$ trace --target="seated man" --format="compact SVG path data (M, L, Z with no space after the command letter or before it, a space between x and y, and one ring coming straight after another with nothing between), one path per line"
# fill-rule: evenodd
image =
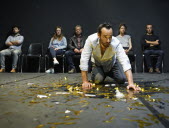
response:
M142 37L141 42L142 43L145 57L145 60L150 73L154 72L153 71L153 68L151 60L150 55L158 55L158 57L156 65L155 70L157 73L161 73L159 69L161 65L163 59L164 53L161 49L160 47L161 43L161 41L160 41L158 36L154 35L153 28L154 27L150 24L146 25L146 34Z
M84 48L82 52L80 63L80 67L82 75L82 81L83 81L82 85L83 89L91 89L91 84L88 80L87 76L88 66L88 62L90 58L90 56L92 56L91 60L95 65L93 69L92 70L92 81L97 84L103 82L106 77L107 76L108 76L115 79L117 83L121 84L125 83L125 76L127 77L128 83L127 89L132 88L135 90L140 90L140 88L135 86L133 82L133 78L132 75L130 62L120 42L117 38L113 36L113 30L111 25L107 23L105 23L98 26L98 33L93 34L88 37L85 44ZM126 74L124 76L124 71L125 73Z
M79 25L78 25L74 27L76 28L75 29L74 36L70 38L70 41L68 47L70 50L66 51L65 55L67 60L68 66L68 73L73 73L75 72L75 68L74 64L73 59L72 59L74 55L81 55L81 53L83 49L85 43L85 39L86 39L82 34L82 27Z
M20 32L20 28L17 26L15 26L11 29L13 30L13 34L8 37L5 43L5 44L10 47L7 49L3 49L5 50L0 51L0 59L1 67L0 72L5 72L5 56L11 56L11 54L13 58L12 61L12 70L9 72L16 72L17 65L18 59L18 55L21 54L21 49L24 38L19 32Z

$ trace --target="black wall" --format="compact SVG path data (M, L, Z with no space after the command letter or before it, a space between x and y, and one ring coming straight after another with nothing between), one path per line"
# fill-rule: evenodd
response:
M139 73L142 69L141 48L140 40L141 36L145 33L145 25L150 23L154 25L155 32L160 38L162 42L162 48L165 53L164 63L165 61L165 72L169 72L169 67L166 65L169 65L169 38L168 34L169 24L169 13L168 15L169 7L169 2L166 0L122 0L124 1L116 0L54 0L17 0L11 1L7 0L0 3L0 49L2 49L8 33L12 26L16 24L20 26L25 39L23 47L23 52L26 52L30 43L39 43L39 42L44 44L44 50L46 50L48 46L50 38L53 34L54 30L57 25L61 25L68 40L73 32L73 27L78 24L82 25L84 29L84 34L87 36L97 31L97 25L106 21L112 23L114 30L114 35L117 35L117 30L119 23L126 23L128 27L128 32L132 37L132 39L134 50L137 54L137 66Z

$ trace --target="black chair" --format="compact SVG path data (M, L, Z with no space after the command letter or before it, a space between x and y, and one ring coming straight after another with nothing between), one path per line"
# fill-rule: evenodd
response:
M22 53L18 55L18 57L17 70L19 72L21 72L22 59Z
M63 51L65 52L61 55L57 55L56 58L58 59L62 59L62 71L64 74L65 70L65 54L66 50ZM49 58L52 58L50 54L49 50L47 50L47 54L45 56L45 72L47 69L48 66L49 68L49 61L51 61L53 60ZM47 63L47 64L46 65L46 63Z
M128 56L132 67L132 72L133 72L137 73L136 60L136 55L133 49L133 47L129 52ZM128 49L128 47L123 47L123 49ZM133 69L134 69L134 70L133 71Z
M136 60L136 54L134 52L132 56L128 56L132 67L132 69L133 69L135 70L131 70L135 73L137 73ZM133 58L135 59L130 59Z
M145 71L145 55L143 53L142 57L143 55L143 74ZM164 63L162 59L161 70L162 74L163 73L163 69L164 67L163 64L164 66L163 62ZM156 58L159 56L157 55L150 55L151 59Z
M26 70L27 68L27 60L28 56L30 58L38 58L39 59L39 63L38 72L40 72L41 66L40 67L41 63L41 59L43 55L43 45L40 43L34 43L30 44L28 51L28 53L27 54L23 54L22 56L22 60L21 71L22 72L23 65L24 63L23 62L25 61L23 61L25 57L26 61Z

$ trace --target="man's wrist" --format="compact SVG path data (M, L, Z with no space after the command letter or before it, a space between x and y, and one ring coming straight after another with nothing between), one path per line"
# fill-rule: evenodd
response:
M83 84L84 83L88 82L88 80L83 80Z
M134 85L134 83L133 82L129 82L128 80L128 85Z

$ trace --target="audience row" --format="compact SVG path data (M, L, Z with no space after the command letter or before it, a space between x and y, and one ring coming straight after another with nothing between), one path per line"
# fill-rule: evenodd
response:
M57 55L62 55L64 54L66 58L68 66L68 73L75 73L76 71L73 59L74 54L75 55L81 55L82 52L85 45L86 39L82 32L82 28L80 25L76 25L74 29L74 35L70 38L68 44L66 38L63 34L62 29L62 27L58 26L56 27L55 32L49 43L48 50L49 48L49 53L53 60L48 70L46 70L46 73L54 73L54 67L55 65L59 65L59 61L57 59ZM149 24L147 25L146 26L146 33L142 36L141 41L146 64L150 73L154 72L154 71L150 55L157 55L158 59L155 68L155 72L160 73L160 67L163 60L164 53L160 46L161 46L161 42L158 36L154 34L153 27L153 25ZM18 26L14 26L16 27L13 27L13 32L7 39L5 43L8 47L9 48L0 51L0 68L1 66L0 72L5 72L5 56L12 56L12 68L11 72L16 72L18 59L18 55L22 53L21 48L24 41L24 36L20 34L20 29ZM126 54L129 57L131 64L135 61L132 45L132 41L131 36L126 33L127 27L124 23L119 25L119 29L118 36L115 37L120 41L120 42Z

